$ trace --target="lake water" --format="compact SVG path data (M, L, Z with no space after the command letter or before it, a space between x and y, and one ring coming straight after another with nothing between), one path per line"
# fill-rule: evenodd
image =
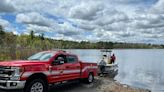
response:
M112 50L114 51L112 52L115 53L117 60L116 58L116 62L118 62L119 69L118 74L115 78L118 81L123 84L127 84L135 87L144 88L151 90L153 92L164 92L164 49L127 49L123 50L121 49ZM84 61L93 62L99 62L102 57L102 53L100 53L100 50L71 50L69 51L78 54L80 59Z

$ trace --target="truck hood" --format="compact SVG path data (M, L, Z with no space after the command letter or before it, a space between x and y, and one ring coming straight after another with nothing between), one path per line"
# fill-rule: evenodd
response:
M26 66L29 65L27 66L32 65L42 65L47 63L49 62L43 61L37 61L23 60L16 60L12 61L6 61L0 62L0 66Z

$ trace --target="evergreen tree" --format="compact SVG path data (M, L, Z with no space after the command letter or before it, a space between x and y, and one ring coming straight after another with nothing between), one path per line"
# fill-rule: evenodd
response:
M44 33L42 33L40 37L41 40L44 40Z
M3 45L4 41L3 41L5 37L5 33L3 28L4 27L0 25L0 45Z
M30 37L32 41L34 38L34 32L33 29L30 33Z
M0 25L0 36L4 35L5 33L3 28L4 27Z

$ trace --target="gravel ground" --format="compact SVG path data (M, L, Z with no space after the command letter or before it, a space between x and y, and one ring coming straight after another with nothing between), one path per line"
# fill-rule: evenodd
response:
M101 78L104 80L101 80L101 85L99 87L99 91L96 92L152 92L146 89L142 89L131 87L130 86L121 84L117 82L112 79L106 78Z
M150 91L145 89L133 88L129 86L125 85L123 85L113 80L113 79L101 77L97 77L94 82L93 84L87 84L76 82L68 84L65 84L57 86L52 87L49 92L150 92Z
M80 83L79 81L75 81L70 83L66 83L59 85L51 86L49 91L47 92L149 92L151 91L147 90L135 88L130 87L126 85L122 85L111 79L102 77L98 77L96 78L95 79L95 80L93 84L88 84ZM19 90L14 91L8 90L9 91L1 90L0 91L1 92L23 92L21 91L17 91Z

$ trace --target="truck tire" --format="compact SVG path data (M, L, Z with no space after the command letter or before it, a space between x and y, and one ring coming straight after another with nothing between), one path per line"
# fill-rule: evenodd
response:
M24 90L24 92L47 92L48 90L48 88L45 82L41 79L37 79L33 80L27 84Z
M94 75L91 73L89 73L88 78L87 77L86 82L90 84L91 83L93 83L94 79Z

